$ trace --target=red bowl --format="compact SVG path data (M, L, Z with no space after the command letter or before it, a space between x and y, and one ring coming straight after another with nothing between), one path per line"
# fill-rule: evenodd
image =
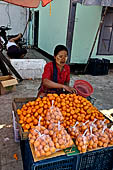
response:
M92 85L88 82L84 80L76 80L74 84L74 88L75 88L77 92L77 96L78 95L85 97L85 98L91 95L93 92L94 91Z

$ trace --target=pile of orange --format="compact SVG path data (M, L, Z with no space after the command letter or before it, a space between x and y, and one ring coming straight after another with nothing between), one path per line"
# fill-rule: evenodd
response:
M48 110L52 105L52 100L54 100L54 106L59 108L64 118L63 122L63 126L66 128L70 128L69 127L74 125L76 121L81 122L85 122L88 120L92 120L92 122L95 118L99 120L104 120L104 118L103 114L99 112L99 110L95 107L85 98L81 96L77 96L76 94L60 94L59 96L56 94L48 94L47 96L42 98L38 98L34 101L30 101L22 106L22 108L17 110L17 113L19 117L19 122L23 128L25 132L29 131L29 130L38 124L38 121L41 115L41 125L46 127L47 129L48 125L47 123L46 125L46 120L45 120Z

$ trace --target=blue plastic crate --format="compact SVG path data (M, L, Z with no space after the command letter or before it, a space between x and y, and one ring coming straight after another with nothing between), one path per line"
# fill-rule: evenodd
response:
M93 151L84 153L85 154L81 154L80 158L80 162L78 166L78 170L113 170L113 147L106 147L108 148L104 148L97 150Z
M29 144L28 140L24 140L26 141L20 141L21 152L22 154L23 164L24 170L113 170L113 146L92 151L81 154L70 156L65 156L67 155L60 156L53 158L43 160L36 162L33 161L33 159Z
M71 170L75 169L73 162L74 164L74 157L60 156L59 157L46 160L47 161L41 161L43 162L39 161L41 162L35 164L35 165L32 166L35 167L35 170Z
M36 162L33 161L33 159L29 144L28 140L24 140L26 141L20 141L21 152L23 161L23 164L24 170L78 170L77 157L78 156L67 156L65 155L52 158L43 160Z

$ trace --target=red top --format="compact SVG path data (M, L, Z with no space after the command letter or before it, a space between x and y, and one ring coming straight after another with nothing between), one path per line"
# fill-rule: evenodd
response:
M65 64L63 69L61 72L60 70L56 65L57 69L57 79L59 84L69 83L70 79L70 67L66 64ZM44 68L44 71L42 75L42 81L47 78L47 79L52 80L53 80L53 62L50 62L46 64ZM45 90L43 89L45 89L43 85L40 90L40 92L44 92Z

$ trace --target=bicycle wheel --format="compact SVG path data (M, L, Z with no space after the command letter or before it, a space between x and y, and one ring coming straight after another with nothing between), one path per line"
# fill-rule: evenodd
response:
M4 51L3 50L3 45L0 41L0 52Z

